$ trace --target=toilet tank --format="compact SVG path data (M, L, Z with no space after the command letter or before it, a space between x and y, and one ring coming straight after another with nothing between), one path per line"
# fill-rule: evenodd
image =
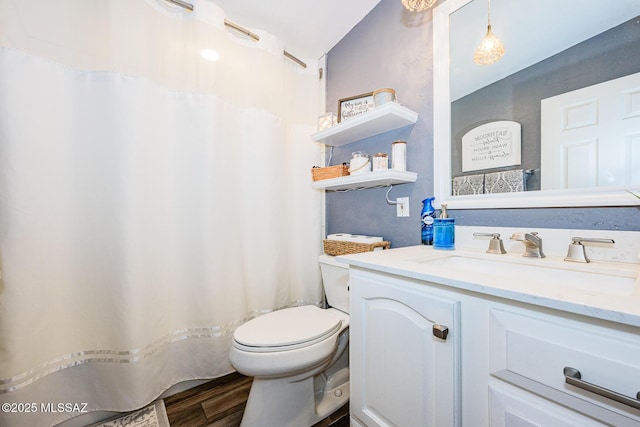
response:
M322 280L327 300L329 306L349 314L349 275L348 264L340 263L336 261L334 256L324 254L319 256L319 263L321 270Z

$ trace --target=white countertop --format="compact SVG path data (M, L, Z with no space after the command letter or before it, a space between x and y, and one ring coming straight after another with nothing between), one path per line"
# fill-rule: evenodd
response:
M437 284L449 287L512 300L634 326L640 327L640 264L634 263L595 261L587 264L567 262L557 255L544 258L524 258L521 253L510 253L502 255L487 254L483 251L474 249L447 251L436 250L432 247L420 245L395 249L340 256L335 260L350 264L350 268L361 268ZM440 259L455 256L459 266L465 266L465 258L473 258L469 263L473 268L452 268L446 261ZM607 287L607 279L611 282L618 279L628 284L619 288ZM586 274L596 280L589 280L593 286L580 284ZM548 278L562 278L562 284L549 284ZM581 280L571 280L572 271L581 276ZM527 266L536 271L542 271L542 275L532 275ZM504 274L514 274L513 279L504 280ZM519 274L519 264L523 266L523 274ZM486 260L487 268L482 266ZM501 274L495 274L498 269Z

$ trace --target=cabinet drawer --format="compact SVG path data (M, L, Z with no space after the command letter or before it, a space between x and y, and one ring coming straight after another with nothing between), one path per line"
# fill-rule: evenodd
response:
M556 427L605 427L606 425L590 418L576 413L570 410L512 386L495 381L489 383L489 403L490 427L508 427L512 426L527 427L551 426Z
M490 348L491 374L567 406L600 419L610 420L607 415L618 414L640 423L640 410L574 385L567 384L564 368L569 367L579 371L582 380L628 398L632 404L640 403L635 396L640 390L640 335L593 324L585 323L541 313L527 311L519 313L494 309L490 311Z

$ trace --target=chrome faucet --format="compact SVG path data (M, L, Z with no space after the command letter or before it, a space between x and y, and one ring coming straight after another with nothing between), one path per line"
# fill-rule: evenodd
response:
M585 246L581 243L585 242L590 243L596 243L613 244L616 242L612 239L592 238L573 237L572 242L569 246L567 256L563 259L566 261L579 262L583 262L587 263L591 262L586 253Z
M525 257L535 257L544 258L545 256L543 252L542 245L542 238L538 236L538 232L532 232L530 233L515 233L511 236L511 240L521 241L525 246L525 253L522 255Z
M505 254L506 252L504 248L503 242L501 238L499 233L488 233L474 232L472 236L485 237L491 237L491 240L489 242L489 247L486 252L492 254Z

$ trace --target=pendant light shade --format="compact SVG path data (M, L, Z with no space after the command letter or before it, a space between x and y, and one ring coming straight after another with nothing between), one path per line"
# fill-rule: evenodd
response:
M402 0L403 5L410 11L423 11L429 8L435 4L436 0Z
M480 65L489 65L495 63L501 59L505 52L503 44L491 31L490 10L490 0L488 0L488 23L487 32L474 54L474 62Z

